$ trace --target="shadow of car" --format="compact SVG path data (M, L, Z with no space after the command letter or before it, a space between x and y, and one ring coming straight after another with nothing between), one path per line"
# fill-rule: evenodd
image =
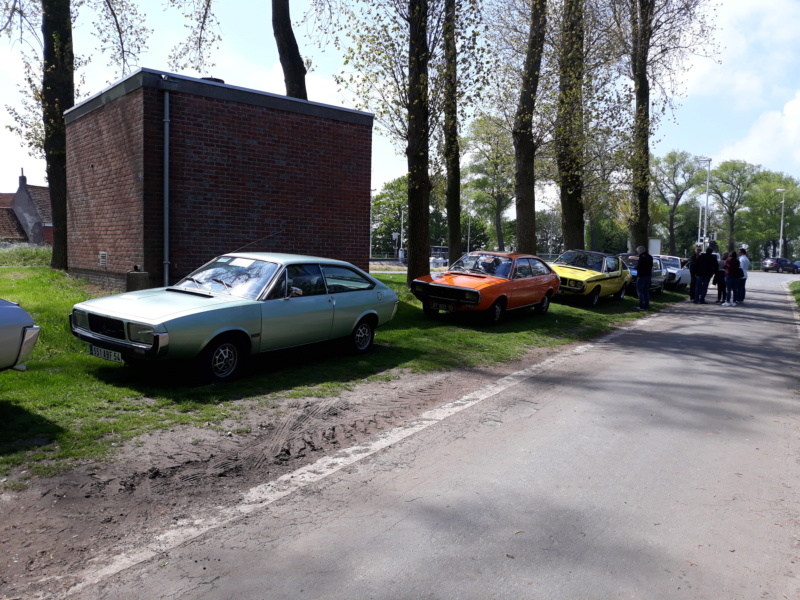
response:
M0 371L10 369L24 372L26 368L23 363L30 358L40 333L40 327L35 324L31 316L17 303L4 300L0 300Z
M537 314L547 314L550 302L559 289L559 277L544 261L534 255L483 251L475 251L462 256L445 273L434 273L416 279L412 282L411 291L421 302L426 316L432 317L441 312L475 312L483 315L488 323L498 323L506 311L532 307Z
M620 300L624 298L631 276L626 264L614 255L598 252L583 250L567 250L552 263L552 267L562 280L558 292L560 298L575 298L583 300L590 306L596 306L601 297L611 296Z
M70 316L72 334L90 344L90 354L114 362L141 365L149 361L189 359L212 381L231 380L249 355L347 337L351 348L356 353L366 352L373 344L375 329L389 322L395 315L399 301L393 290L351 264L333 259L277 253L235 253L217 257L172 286L126 293L86 301L75 305Z

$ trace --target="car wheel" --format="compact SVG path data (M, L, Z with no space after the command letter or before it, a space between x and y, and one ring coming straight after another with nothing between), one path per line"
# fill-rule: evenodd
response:
M546 294L540 302L534 306L534 313L537 314L542 315L546 314L549 310L550 304L550 296Z
M626 294L626 288L627 287L623 286L618 293L614 295L614 299L617 300L622 300L625 298Z
M783 268L782 266L778 266L776 270L777 273L783 273Z
M505 309L504 304L502 300L498 299L485 313L485 319L488 324L493 325L499 323L502 318Z
M369 319L365 318L358 323L351 334L351 347L356 354L361 354L366 352L372 347L374 339L375 331L371 321Z
M199 365L202 371L214 382L226 382L231 380L236 374L244 360L244 353L241 344L230 336L220 336L208 344L199 357Z
M665 287L665 286L664 282L662 282L659 287L659 288L655 290L655 294L659 295L663 294Z
M590 293L587 298L587 303L589 307L593 307L597 306L599 302L600 292L600 286L596 286Z

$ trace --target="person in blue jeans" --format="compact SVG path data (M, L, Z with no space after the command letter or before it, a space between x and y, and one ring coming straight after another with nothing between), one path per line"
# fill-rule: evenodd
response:
M714 255L711 246L707 250L696 259L696 282L694 303L707 304L705 299L711 278L716 274L719 269L719 263Z
M653 257L649 254L644 246L640 246L635 249L639 256L637 264L637 278L636 283L639 302L637 310L648 310L650 305L650 292L653 264Z
M735 297L735 290L738 289L739 275L741 270L740 267L739 260L735 252L731 252L725 263L726 300L721 306L736 306Z
M747 280L750 261L747 255L747 249L742 248L738 251L738 255L741 272L741 276L738 281L738 287L736 291L735 300L738 303L743 303L745 298L745 289Z

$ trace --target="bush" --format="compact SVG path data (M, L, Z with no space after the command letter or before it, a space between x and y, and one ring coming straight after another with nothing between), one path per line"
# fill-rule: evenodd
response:
M52 247L45 245L23 244L8 244L6 245L0 245L0 266L50 266L52 255Z

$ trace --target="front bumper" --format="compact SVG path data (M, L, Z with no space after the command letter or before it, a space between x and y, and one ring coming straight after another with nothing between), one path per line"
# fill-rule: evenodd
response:
M155 333L152 346L140 344L124 340L115 339L76 327L72 313L70 315L70 322L71 332L78 338L95 346L120 353L124 357L143 359L153 359L167 356L169 348L169 333Z

